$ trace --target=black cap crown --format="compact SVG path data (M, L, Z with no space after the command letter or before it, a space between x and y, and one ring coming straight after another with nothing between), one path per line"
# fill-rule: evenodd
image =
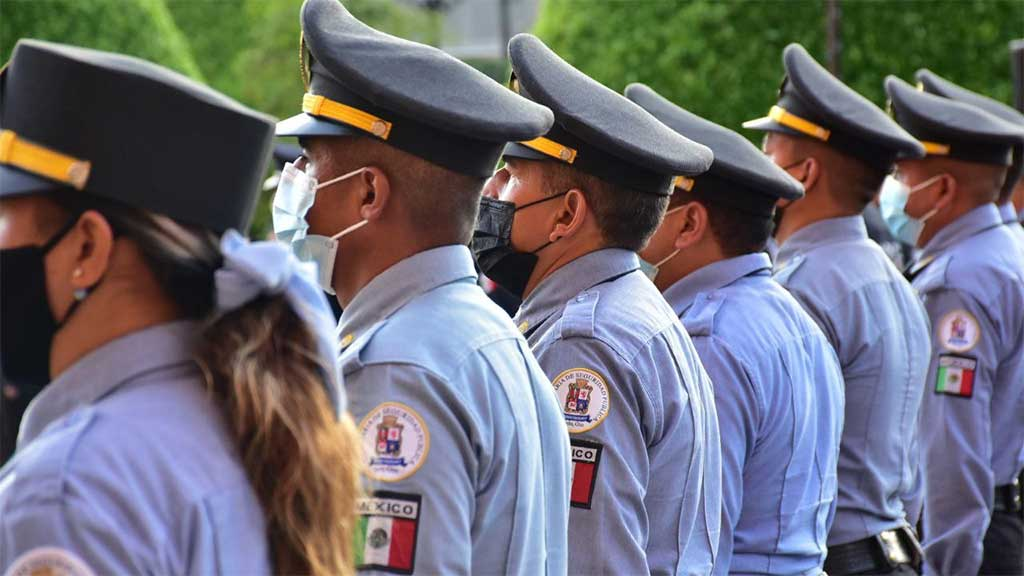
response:
M33 40L20 40L0 81L0 196L5 197L72 188L220 232L230 228L247 229L269 157L273 135L273 119L250 110L219 93L168 69L128 56Z
M858 158L876 169L888 171L897 157L921 157L925 153L918 142L875 105L839 80L813 59L803 46L793 43L784 48L783 61L786 72L779 94L779 100L766 117L743 123L744 128L806 136L824 142L847 154Z
M779 167L745 138L733 131L684 110L643 84L630 84L625 91L625 95L675 131L709 147L715 156L709 172L691 178L680 175L675 182L676 188L686 191L700 191L711 196L715 201L754 215L770 217L778 199L794 200L804 196L803 186Z
M306 0L301 11L303 47L310 59L307 93L302 102L302 113L278 124L278 136L372 136L394 147L451 170L478 177L491 176L506 142L532 138L544 133L553 123L550 111L520 97L472 67L435 48L382 33L358 21L336 0Z
M671 181L676 174L690 176L702 173L710 166L713 156L709 149L674 132L637 105L582 73L562 59L533 35L520 34L510 39L509 52L514 74L513 87L526 97L550 108L555 114L555 125L543 138L508 145L505 156L560 161L614 184L642 192L660 195L671 195Z

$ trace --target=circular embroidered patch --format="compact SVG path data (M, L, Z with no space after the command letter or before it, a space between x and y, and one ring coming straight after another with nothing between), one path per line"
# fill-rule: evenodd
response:
M93 572L84 561L72 552L57 547L43 547L30 550L19 556L5 572L6 576L35 576L39 575L56 576L93 576Z
M429 432L422 418L409 406L394 402L386 402L379 405L368 413L359 426L363 441L363 448L368 460L368 475L377 480L388 482L396 482L412 476L424 463L430 448Z
M955 310L944 315L938 325L938 339L942 346L949 350L956 352L965 352L974 348L980 339L980 328L975 317L965 310Z
M556 377L552 383L559 403L562 409L569 433L582 433L597 427L608 415L610 408L610 392L604 380L597 372L583 368L574 368L563 372Z

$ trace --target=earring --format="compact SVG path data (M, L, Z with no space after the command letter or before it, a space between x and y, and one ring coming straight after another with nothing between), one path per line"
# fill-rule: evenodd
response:
M76 268L73 272L72 276L74 277L72 278L79 278L83 276L84 272L81 268Z
M84 288L78 288L73 291L73 296L76 301L83 301L88 294L88 289Z

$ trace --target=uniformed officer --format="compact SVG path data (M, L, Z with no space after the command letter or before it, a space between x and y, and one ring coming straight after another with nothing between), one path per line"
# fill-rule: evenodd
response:
M553 123L550 111L521 97L438 49L383 34L359 22L337 0L307 0L302 7L303 52L311 65L301 113L278 124L278 136L297 136L305 151L299 166L287 166L274 201L276 237L291 242L297 253L319 263L323 288L336 293L344 309L339 328L346 385L363 443L367 472L374 491L361 507L364 528L356 546L360 571L439 574L565 574L570 466L568 436L549 383L510 319L480 289L469 245L485 178L492 173L506 141L534 138Z
M924 91L974 106L1007 122L1024 128L1024 114L1007 105L986 96L968 90L949 81L926 69L917 70L916 78L920 86ZM1021 174L1024 169L1024 148L1016 145L1013 150L1013 160L997 199L997 203L1003 222L1010 230L1020 248L1024 251L1024 227L1021 226L1016 209L1012 201L1015 187L1021 184Z
M353 538L359 482L358 437L348 417L338 426L343 400L330 313L313 271L276 243L248 244L234 229L246 229L273 141L272 120L176 73L131 57L24 39L18 43L0 81L0 358L6 377L49 381L26 412L16 454L0 472L0 570L7 574L352 573L352 551L337 544Z
M644 246L665 213L673 175L693 176L709 168L711 151L675 133L633 103L570 66L532 35L520 34L508 44L516 91L552 109L557 123L542 137L509 145L504 152L506 163L487 186L492 197L485 197L472 247L486 275L526 299L515 318L553 386L570 433L574 467L569 532L569 572L574 574L709 573L718 544L720 517L720 446L711 385L679 320L642 271L636 252Z
M910 225L921 230L918 244L924 251L911 271L914 286L922 296L932 323L932 350L921 419L921 431L926 489L923 518L923 540L927 571L932 574L1024 574L1020 488L1017 478L1024 465L1024 262L1015 251L1013 238L994 205L1011 163L1011 149L1024 143L1024 130L970 105L921 92L891 76L885 82L896 120L923 143L929 154L923 159L899 161L898 178L905 186L903 211Z
M815 61L801 45L791 44L782 53L786 74L777 103L765 118L747 122L743 126L767 132L764 149L776 162L805 185L805 198L784 204L776 238L781 244L775 276L817 321L838 354L845 382L845 420L838 466L839 485L836 517L829 536L825 570L830 574L911 572L918 546L909 527L916 523L921 501L916 426L929 350L927 317L917 296L883 251L867 237L862 211L878 190L898 155L922 156L924 148L877 107L838 80Z
M678 177L665 219L641 256L652 264L651 275L692 338L698 354L713 383L722 441L723 522L715 574L803 574L820 572L825 556L827 534L834 512L837 487L836 470L843 416L843 381L838 359L823 333L795 299L771 278L771 263L763 248L770 234L775 203L781 198L792 202L804 195L802 186L741 136L678 107L643 84L628 85L624 94L674 130L710 147L715 156L710 171L692 178Z

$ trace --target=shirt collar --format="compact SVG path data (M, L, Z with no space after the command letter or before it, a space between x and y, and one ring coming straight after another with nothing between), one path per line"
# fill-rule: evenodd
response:
M21 426L18 442L19 447L27 444L42 434L49 425L77 408L95 403L121 386L148 372L161 368L193 362L196 337L200 329L198 321L183 320L153 326L126 335L109 342L83 356L44 388L28 407Z
M963 240L990 228L1001 225L1003 221L1000 213L994 204L989 203L975 208L955 220L939 231L924 247L918 262L933 258L951 246Z
M476 280L477 275L469 249L463 245L448 245L424 251L402 260L381 273L360 290L343 312L339 327L343 347L372 325L390 316L414 298L443 285L466 279Z
M1017 224L1019 218L1013 203L1009 201L999 206L999 210L1003 224Z
M668 288L664 293L664 297L672 307L677 316L682 316L700 293L710 292L729 285L741 278L754 274L761 273L769 276L771 269L771 261L766 253L753 253L718 261L705 266L687 275Z
M584 291L608 280L641 268L637 253L624 249L608 248L591 252L572 261L552 273L540 283L524 302L515 318L515 322L523 332L540 324L563 307L569 299Z
M868 236L864 218L860 215L831 218L816 222L802 228L793 234L780 246L777 261L784 263L794 256L808 251L821 245L860 240L866 240Z

